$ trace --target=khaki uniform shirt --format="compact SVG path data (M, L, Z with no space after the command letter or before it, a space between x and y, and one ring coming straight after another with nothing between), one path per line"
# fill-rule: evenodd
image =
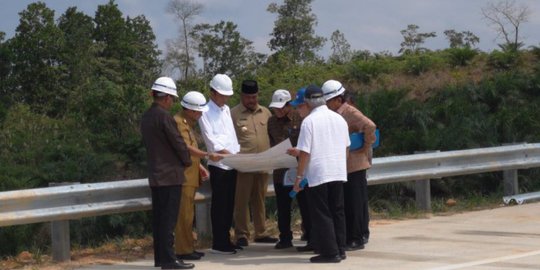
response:
M347 161L347 172L350 173L361 170L367 169L371 167L372 145L376 141L375 133L376 125L360 111L354 107L344 102L337 111L337 113L343 116L347 123L349 128L349 134L356 132L364 132L364 144L362 148L355 151L350 151Z
M265 107L258 105L254 112L240 104L231 109L231 115L234 125L235 130L240 146L240 153L257 153L262 152L270 148L270 143L267 128L268 120L271 116L270 111Z
M198 148L198 143L193 129L195 122L190 120L186 118L183 111L178 113L174 117L177 125L177 129L187 145ZM199 187L199 184L201 179L199 169L200 162L200 158L191 154L192 165L184 170L185 180L183 186Z

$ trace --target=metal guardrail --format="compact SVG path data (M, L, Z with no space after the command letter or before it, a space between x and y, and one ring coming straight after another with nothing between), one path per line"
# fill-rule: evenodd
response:
M102 215L148 210L151 208L151 194L147 179L68 185L24 190L0 192L0 227L5 226L52 221L51 232L53 247L53 259L57 261L69 260L69 220ZM429 210L431 201L429 179L497 171L504 171L505 195L514 195L518 192L517 169L540 167L540 143L485 148L440 152L378 158L373 159L373 166L368 172L368 185L383 184L416 180L417 204L420 209ZM210 231L209 205L200 203L209 200L211 195L208 184L199 189L196 195L197 209L197 228L204 233ZM269 185L267 196L274 195L273 185ZM529 198L512 197L519 203Z
M3 192L0 192L0 226L6 226L58 220L64 220L117 213L147 210L151 208L150 190L146 179L138 179L98 183L80 184ZM409 155L378 158L373 159L373 166L368 172L368 184L373 185L425 179L429 179L494 171L513 170L536 167L540 167L540 143L484 148ZM202 189L196 195L196 201L202 201L210 198L210 191ZM273 186L269 186L269 192L273 194Z
M537 167L540 167L540 143L533 144L523 144L495 147L430 153L387 157L374 159L372 168L368 172L368 184L378 184L398 182L423 179L433 179L445 177L496 171L513 170Z
M528 202L540 200L540 192L534 192L530 193L520 194L505 196L503 198L504 203L508 205L512 203L521 204Z

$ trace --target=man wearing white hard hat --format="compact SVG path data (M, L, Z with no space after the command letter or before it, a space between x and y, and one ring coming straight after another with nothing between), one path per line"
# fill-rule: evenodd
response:
M290 139L292 146L296 146L298 139L302 118L298 112L290 105L291 96L288 90L279 89L274 92L272 97L272 101L269 106L274 113L272 117L268 120L268 132L271 146L275 146L285 140ZM284 179L288 169L277 169L273 171L273 180L276 197L279 235L279 241L275 246L276 249L285 249L293 246L292 241L293 237L291 227L291 210L292 198L288 195L292 189L292 185L286 185ZM305 192L300 192L296 196L302 218L302 225L304 233L303 237L310 243L309 236L309 217ZM288 172L292 174L292 170Z
M358 109L346 102L344 95L345 93L345 88L339 81L333 80L327 80L322 87L327 106L332 110L343 116L347 123L349 128L349 133L357 132L364 133L364 141L363 146L359 149L351 150L347 159L347 181L344 185L345 213L346 217L347 239L347 250L354 250L363 249L369 238L369 219L367 187L366 170L371 167L372 145L376 141L375 133L376 125Z
M212 79L210 83L210 100L208 104L208 111L204 112L199 120L199 125L206 145L207 151L222 154L234 154L238 153L240 149L233 124L229 107L226 104L229 98L233 95L232 81L226 74L217 74ZM237 171L219 161L208 160L208 164L212 192L211 205L212 239L212 247L211 252L217 254L235 254L240 248L232 244L229 231L232 225L236 184Z
M167 77L159 77L152 86L153 105L142 116L140 129L147 153L149 185L151 189L152 201L152 220L154 243L154 265L163 269L190 269L195 266L177 259L173 248L174 238L174 229L176 224L181 195L182 184L185 180L184 169L191 166L192 162L187 146L178 131L176 123L169 111L177 95L176 85L172 79Z
M202 113L208 111L208 106L205 98L202 93L195 91L191 91L182 97L181 103L182 110L174 116L179 132L186 143L191 155L192 165L184 171L186 180L182 186L179 214L175 231L175 252L178 259L187 260L198 260L205 254L194 249L193 227L194 215L194 205L195 193L201 182L207 179L209 174L201 163L201 158L205 158L214 161L218 161L223 157L219 154L204 151L199 149L195 133L194 126L202 115Z

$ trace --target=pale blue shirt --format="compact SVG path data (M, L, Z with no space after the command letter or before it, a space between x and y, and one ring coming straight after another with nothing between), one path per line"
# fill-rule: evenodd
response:
M334 181L347 181L347 162L346 158L347 152L347 148L350 144L348 129L348 125L342 116L328 109L327 105L323 105L312 110L308 116L302 121L297 148L300 150L310 154L310 158L305 169L304 174L308 181L309 186L312 187Z
M208 112L204 112L198 122L201 130L202 136L204 139L206 146L208 152L217 152L226 149L232 154L237 154L240 150L240 146L237 139L229 107L226 105L220 107L211 100L208 103L209 108ZM216 162L208 160L208 164L227 170L231 170L232 168L224 164L220 161Z

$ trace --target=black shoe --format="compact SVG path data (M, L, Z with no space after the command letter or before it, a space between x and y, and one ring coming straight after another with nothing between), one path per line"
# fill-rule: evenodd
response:
M274 248L277 249L284 249L288 248L293 247L293 245L291 241L280 241L277 243L276 244Z
M161 269L192 269L194 268L194 264L190 263L184 263L183 261L179 260L178 260L174 262L174 263L161 266Z
M349 243L348 243L346 247L346 250L349 251L360 250L365 248L363 243L362 243L359 241L353 241Z
M249 245L248 242L247 238L242 237L242 238L237 239L236 244L238 246L243 247L247 247Z
M178 260L200 260L201 258L201 256L194 252L193 253L187 254L182 254L178 255L178 253L176 256Z
M369 236L364 236L362 237L363 243L364 245L368 243L369 241Z
M195 250L192 252L196 254L200 257L204 257L205 255L205 253L203 252L197 251Z
M243 247L239 246L240 245L233 244L231 243L230 247L235 250L240 251L238 250L243 250Z
M318 255L310 258L310 262L315 263L338 263L342 260L341 259L340 255L334 255L330 256L326 255Z
M345 251L341 251L340 249L340 254L339 255L341 259L341 260L345 260L347 257Z
M229 247L225 248L212 248L210 251L210 253L217 254L225 255L229 255L236 254L237 251L232 247Z
M312 245L308 243L308 244L304 246L298 247L295 249L299 252L309 252L314 251L314 249Z
M274 243L278 242L278 239L273 237L267 236L263 237L255 239L254 238L254 242L261 243Z

